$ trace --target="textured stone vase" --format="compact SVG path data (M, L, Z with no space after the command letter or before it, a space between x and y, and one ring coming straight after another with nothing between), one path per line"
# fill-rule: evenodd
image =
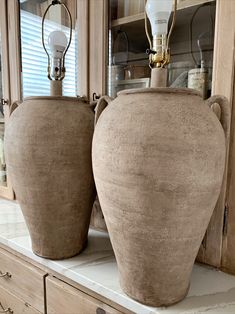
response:
M70 257L79 253L86 244L90 217L95 194L91 160L91 148L94 120L94 114L88 105L78 98L66 97L32 97L24 100L11 115L5 134L5 147L7 170L27 224L32 241L32 248L35 254L49 259L61 259Z
M124 91L119 93L117 98L107 105L110 101L106 96L100 100L96 112L97 123L94 134L92 155L94 176L99 198L117 261L121 286L126 294L142 303L154 306L169 305L181 300L188 292L192 267L220 192L224 170L226 151L226 137L229 132L230 111L227 100L220 96L214 96L205 103L197 92L192 90L164 88L154 89L149 88ZM215 112L221 117L223 128Z

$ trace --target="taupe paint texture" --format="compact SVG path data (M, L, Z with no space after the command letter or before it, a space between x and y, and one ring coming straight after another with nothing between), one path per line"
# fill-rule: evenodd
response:
M33 252L42 257L53 259L63 259L76 255L85 247L90 218L95 192L91 160L91 147L94 124L94 114L87 104L76 98L64 97L32 97L25 100L11 115L5 134L5 148L7 168L15 192L30 232Z
M216 115L195 90L162 88L156 89L148 89L122 91L105 109L107 98L101 99L96 112L98 120L94 131L92 156L94 176L99 198L117 261L121 286L126 294L142 303L153 306L169 305L178 302L187 294L193 264L220 192L225 163L225 136L224 131ZM225 98L219 96L215 99L220 103L223 115L229 107Z

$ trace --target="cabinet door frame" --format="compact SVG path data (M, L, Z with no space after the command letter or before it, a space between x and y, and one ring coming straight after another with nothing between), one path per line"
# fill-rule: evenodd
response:
M232 0L217 0L216 7L216 20L215 31L214 54L213 72L212 91L212 95L220 94L226 96L230 103L231 110L234 111L233 105L234 103L234 69L235 65L234 52L234 44L235 22L234 18L235 10L235 2ZM227 155L223 182L220 195L210 222L202 245L199 254L199 261L213 266L225 269L224 264L225 255L230 254L226 248L228 235L227 232L235 219L227 219L228 198L228 194L230 183L232 156L231 154L234 149L233 145L233 136L231 132L230 135L231 139L228 139L227 146ZM234 128L233 123L234 118L231 119L231 130ZM233 267L235 272L235 254Z
M220 49L219 53L221 62L218 66L218 75L216 85L217 93L221 93L223 89L231 102L232 117L231 118L231 126L229 150L227 168L227 185L225 199L225 210L222 240L222 256L221 267L224 271L235 274L235 196L234 187L235 181L235 120L235 51L235 23L234 19L235 11L235 2L232 0L226 0L226 5L222 6L223 2L224 1L220 0L220 15L218 19L223 23L223 27L218 34L218 41L220 41ZM224 53L226 50L226 59Z
M108 51L107 47L108 43L108 0L89 0L89 64L89 98L92 102L95 93L97 97L106 94L107 71L108 59Z
M78 61L78 84L77 88L78 92L78 95L84 97L88 99L89 95L89 1L85 0L77 0L77 25L78 47L78 57L77 55Z
M1 34L2 52L1 50L2 56L2 76L3 82L2 86L3 94L3 98L8 102L4 107L4 116L5 126L7 126L8 121L10 112L9 107L11 103L10 74L9 52L9 48L8 43L9 45L8 28L8 2L5 0L0 1L0 30ZM0 196L6 198L10 199L14 199L14 194L10 180L7 175L7 186L0 186Z
M9 49L9 57L10 63L9 61L10 80L11 94L12 104L16 101L20 101L22 98L22 90L21 85L22 87L21 72L21 59L20 36L20 5L19 0L8 0L7 3L8 27Z

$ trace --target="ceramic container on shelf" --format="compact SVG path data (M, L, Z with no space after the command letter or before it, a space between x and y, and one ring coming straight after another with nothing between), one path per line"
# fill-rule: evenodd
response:
M53 259L63 259L76 255L84 248L86 244L91 212L95 194L91 160L91 146L93 133L94 115L88 104L78 98L59 97L34 97L26 98L11 114L5 135L5 149L7 170L27 224L31 238L33 253L43 257Z
M121 91L117 98L111 102L107 96L99 101L96 111L96 125L93 140L92 156L94 176L99 198L117 261L120 277L120 284L125 293L139 302L154 306L169 305L180 301L188 292L192 267L220 192L225 165L226 147L226 138L229 133L230 110L227 100L220 96L215 96L204 102L197 91L185 89L161 88L154 88ZM222 126L215 112L221 115Z

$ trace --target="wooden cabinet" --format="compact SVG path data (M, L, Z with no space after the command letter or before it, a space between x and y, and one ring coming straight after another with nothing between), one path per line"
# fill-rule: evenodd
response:
M29 304L21 299L12 294L10 291L3 288L0 286L0 313L2 313L1 311L5 311L5 313L10 314L39 314L42 312L40 312L35 309Z
M94 298L58 279L51 276L46 278L47 306L47 314L62 314L66 313L75 314L121 314L121 312Z
M223 94L229 99L233 113L232 117L231 134L228 145L226 169L220 195L209 226L199 252L198 261L235 273L235 256L234 252L235 224L235 199L234 195L235 167L234 123L235 119L233 106L234 102L234 63L235 0L178 0L177 22L171 41L172 58L169 67L169 84L182 72L195 66L200 59L198 39L203 38L203 51L211 79L208 85L208 94ZM144 28L144 0L69 0L65 3L76 3L77 20L74 26L78 31L74 33L78 41L77 54L77 93L92 100L104 94L115 95L118 90L133 87L147 86L149 74L147 70L148 62L148 57L145 53L148 43ZM3 68L4 82L4 97L9 100L9 104L21 98L22 74L20 47L19 9L27 6L26 1L10 0L0 0L0 20ZM0 194L9 197L14 197L9 181L6 187L0 185ZM104 225L104 220L100 211L96 209L95 216L99 220L93 223L101 229ZM203 31L211 33L207 37L203 36ZM7 122L8 106L5 106L6 113L5 118ZM40 7L47 3L40 1ZM28 5L35 1L29 0Z
M74 283L74 287L66 277L60 276L60 279L49 269L44 268L43 270L37 265L23 257L19 257L14 254L9 252L4 249L0 248L0 313L5 310L9 314L97 314L131 314L133 313L117 305L110 300L106 300L92 291L90 296L88 289L81 290L83 287Z
M215 226L212 239L213 243L219 243L220 250L216 250L220 253L221 262L220 266L224 271L235 274L235 202L235 192L234 188L235 176L235 112L235 98L234 71L235 65L234 61L235 55L235 43L234 41L235 25L234 17L235 13L235 2L232 0L226 0L226 5L225 6L221 0L218 5L220 14L217 15L218 23L216 40L217 50L215 69L215 81L214 86L216 93L224 93L231 101L232 114L231 125L230 139L228 151L228 158L227 167L225 175L225 183L223 186L221 197L218 202L219 206L217 206L214 216L214 222L211 226L211 230ZM224 212L220 211L223 204ZM224 51L228 51L225 58ZM213 250L212 244L209 250Z
M0 290L0 302L4 303L4 306L12 307L9 305L14 304L12 305L22 302L28 304L29 308L28 312L25 309L25 313L34 313L30 311L30 306L42 313L44 313L44 277L46 273L38 268L9 253L4 250L0 249L0 288L3 290ZM7 302L8 299L10 303Z

